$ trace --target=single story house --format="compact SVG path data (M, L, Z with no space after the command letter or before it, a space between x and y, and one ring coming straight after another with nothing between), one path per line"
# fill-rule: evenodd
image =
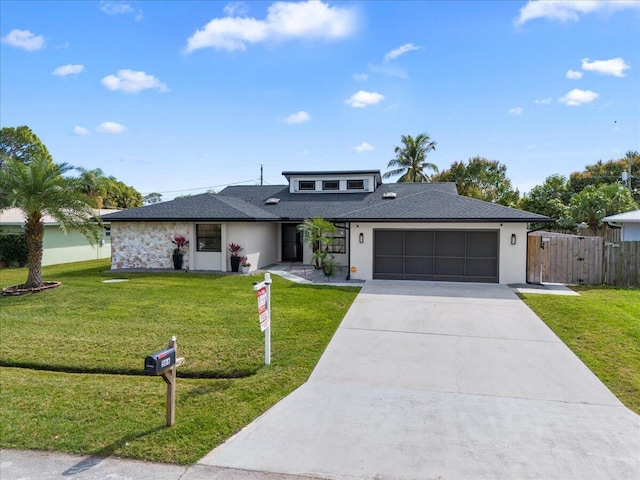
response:
M285 171L288 185L248 186L231 186L216 194L203 194L105 215L103 219L111 223L112 269L171 268L172 237L184 235L190 242L184 265L189 270L230 271L230 261L227 245L233 242L243 247L239 254L247 256L253 270L275 263L289 261L310 263L311 247L304 242L297 228L305 219L319 217L332 221L339 229L329 246L337 261L347 269L345 273L355 279L379 279L524 283L526 278L527 223L549 221L547 217L458 195L454 183L382 183L380 170L353 171Z
M606 222L610 225L621 228L621 241L640 241L640 210L636 210L609 216L602 219Z
M65 234L60 228L59 222L49 215L43 215L44 226L43 251L42 266L106 258L111 257L110 226L106 221L100 239L93 246L78 230L71 230ZM23 211L18 208L8 208L0 211L0 234L23 233L26 219ZM95 209L95 217L119 211L112 209Z

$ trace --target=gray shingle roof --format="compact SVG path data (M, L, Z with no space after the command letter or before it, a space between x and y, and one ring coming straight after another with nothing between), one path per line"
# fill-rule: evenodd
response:
M158 221L165 220L180 221L203 220L242 220L246 221L259 220L278 220L278 217L240 198L231 197L207 193L183 198L142 207L126 210L101 217L106 220L139 221Z
M218 194L203 194L116 213L102 217L109 220L145 221L180 220L184 221L205 220L228 221L270 221L289 220L298 221L306 218L321 217L335 221L368 221L387 222L400 221L433 222L548 222L548 217L458 195L454 183L400 184L381 184L374 192L348 193L289 193L289 185L263 186L232 186L226 188ZM268 198L280 198L279 203L271 205L265 204ZM396 193L396 199L386 199L382 196L388 192Z

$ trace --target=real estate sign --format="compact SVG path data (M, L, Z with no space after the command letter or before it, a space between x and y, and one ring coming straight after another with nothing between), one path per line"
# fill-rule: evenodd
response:
M267 300L268 294L266 286L263 286L256 291L257 298L258 302L258 310L261 329L263 333L270 324L270 314L269 310L267 306Z
M270 274L266 272L264 282L256 283L254 285L254 289L257 298L259 319L260 323L261 331L265 333L265 364L270 365L270 322L271 312L270 291L271 281Z

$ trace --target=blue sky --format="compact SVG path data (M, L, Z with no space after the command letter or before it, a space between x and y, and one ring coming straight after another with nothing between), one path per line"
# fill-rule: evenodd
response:
M379 169L384 173L402 134L428 133L438 146L428 159L444 170L453 162L479 155L506 164L508 176L523 193L553 173L566 175L596 161L621 157L627 150L640 150L640 2L636 1L355 2L59 1L1 0L0 5L0 126L29 125L57 160L90 169L99 168L143 193L161 192L164 199L237 183L252 184L258 181L262 164L266 184L284 184L283 170Z

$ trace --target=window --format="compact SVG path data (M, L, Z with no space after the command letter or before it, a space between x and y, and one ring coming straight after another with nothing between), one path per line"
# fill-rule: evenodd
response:
M221 224L197 224L196 227L197 247L197 251L202 252L221 252Z
M300 190L304 190L311 191L315 190L315 181L299 181L298 184L298 189Z
M350 190L362 190L365 188L364 184L364 180L347 180L347 189Z
M343 223L341 224L336 224L337 228L336 232L327 246L327 252L335 254L346 254L346 243L345 232L346 234L345 226L347 226Z
M322 182L322 189L325 190L339 190L339 181L335 180L327 180Z

